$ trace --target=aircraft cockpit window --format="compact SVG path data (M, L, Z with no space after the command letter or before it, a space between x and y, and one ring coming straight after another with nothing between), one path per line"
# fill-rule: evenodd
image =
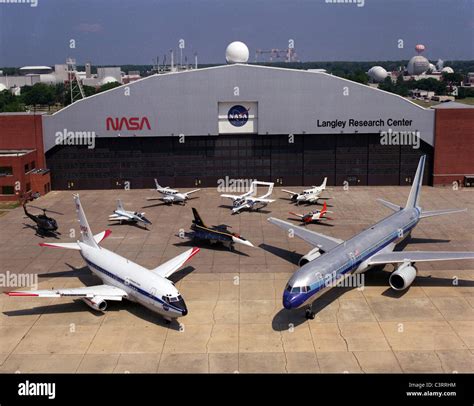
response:
M285 287L286 291L291 292L292 290L292 286L288 284L287 283L286 289Z
M291 289L291 293L300 293L301 291L301 287L294 287Z

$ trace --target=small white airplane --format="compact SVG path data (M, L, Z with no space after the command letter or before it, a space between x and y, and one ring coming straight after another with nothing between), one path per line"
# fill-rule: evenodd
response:
M162 197L156 198L147 198L148 201L155 200L161 200L168 204L177 203L181 203L185 204L186 200L188 200L190 194L200 191L200 189L196 189L189 192L179 192L178 190L172 189L168 187L163 187L159 185L157 179L154 179L156 186L156 191L162 195Z
M124 209L122 201L119 198L117 201L117 207L113 214L109 216L109 221L120 221L120 225L123 221L136 223L141 222L145 224L145 226L153 224L144 216L145 212L140 213L138 212L128 211Z
M80 225L81 241L65 243L40 243L39 246L78 250L92 272L103 281L102 285L83 287L46 290L16 291L6 293L11 296L46 297L76 297L81 299L95 311L106 311L108 301L120 301L124 299L136 302L161 315L169 322L188 313L185 303L177 288L168 278L185 264L192 257L199 252L199 248L190 249L157 267L150 270L139 265L117 254L99 246L100 242L111 234L109 229L93 236L80 202L79 195L73 195Z
M318 222L324 220L332 220L332 218L327 216L328 213L332 213L332 211L328 211L326 202L324 202L323 207L321 210L312 211L307 214L300 214L292 212L289 213L301 219L301 220L305 225L314 222Z
M271 196L273 190L274 184L273 182L253 181L249 190L249 191L242 195L236 195L222 194L221 197L229 198L233 200L232 214L235 214L239 212L244 209L248 209L250 210L254 209L258 210L261 208L265 207L270 203L276 200L267 198ZM268 186L268 192L258 198L253 195L257 193L257 186Z
M289 194L292 202L296 202L297 204L304 203L317 203L318 200L322 192L326 189L327 178L326 176L320 186L313 186L309 189L304 190L300 193L295 192L288 190L283 189L282 191Z

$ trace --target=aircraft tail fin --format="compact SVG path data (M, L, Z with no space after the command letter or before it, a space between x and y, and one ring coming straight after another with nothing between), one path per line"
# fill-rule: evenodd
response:
M82 242L93 247L99 247L93 235L82 207L78 193L73 196L75 202L77 214L78 216L78 220L80 224L81 238Z
M122 211L124 210L123 203L120 198L119 200L118 198L117 203L117 210L121 210Z
M409 209L412 208L418 207L419 198L421 193L421 188L423 180L423 175L426 158L426 155L422 155L420 159L416 173L413 182L407 202L405 208Z
M156 189L161 189L162 188L158 182L158 181L155 177L154 182L155 180Z
M320 213L321 215L322 216L326 214L327 212L327 205L326 200L323 205L323 207Z
M195 208L192 208L193 213L194 217L193 223L200 226L205 227L206 227L203 221L198 212Z
M327 181L327 177L325 177L320 187L324 190L326 187Z

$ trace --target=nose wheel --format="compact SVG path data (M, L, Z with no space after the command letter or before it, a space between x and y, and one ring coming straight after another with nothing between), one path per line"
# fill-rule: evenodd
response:
M308 320L313 320L315 318L315 314L312 310L312 308L310 305L305 311L305 318Z

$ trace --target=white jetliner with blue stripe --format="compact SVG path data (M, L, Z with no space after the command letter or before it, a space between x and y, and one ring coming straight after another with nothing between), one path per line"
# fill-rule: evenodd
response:
M41 246L78 250L92 272L103 281L103 285L86 287L46 290L8 292L8 296L57 297L69 296L81 298L88 305L95 310L104 311L107 307L107 301L120 301L124 299L139 303L153 311L160 314L168 321L186 315L188 311L182 297L172 281L167 278L178 270L193 256L198 252L200 248L192 248L152 270L147 269L117 254L99 246L100 242L110 234L108 230L93 236L80 202L79 195L73 195L80 225L81 240L74 243L40 243Z
M414 266L415 262L474 259L474 252L444 252L440 251L432 252L427 251L393 252L395 246L407 237L420 219L428 217L465 211L466 209L451 209L432 211L424 211L418 205L423 177L423 173L426 156L422 156L420 160L405 208L383 200L378 199L381 203L395 212L391 215L346 241L323 235L275 218L269 218L268 221L302 239L316 247L303 257L300 263L300 267L290 279L283 294L283 306L288 309L298 308L307 305L306 317L310 319L315 318L311 307L312 303L329 287L335 285L351 274L364 272L375 265L398 264L398 268L390 276L389 282L391 287L396 290L403 290L409 287L416 277L417 270Z

